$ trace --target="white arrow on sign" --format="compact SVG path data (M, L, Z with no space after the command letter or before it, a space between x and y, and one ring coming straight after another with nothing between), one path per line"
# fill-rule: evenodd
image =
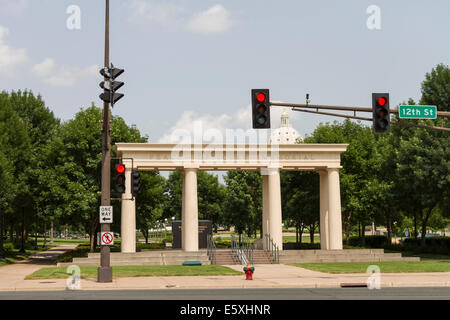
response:
M113 207L111 206L100 206L100 213L99 220L101 224L104 224L109 223L109 224L113 223Z

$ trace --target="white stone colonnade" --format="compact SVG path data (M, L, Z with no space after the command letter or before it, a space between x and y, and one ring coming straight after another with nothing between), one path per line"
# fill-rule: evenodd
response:
M340 154L346 150L347 144L306 144L284 145L213 145L191 144L185 145L138 143L116 143L118 156L123 158L123 162L126 167L126 192L122 197L121 252L135 252L136 246L136 210L135 201L131 199L131 166L133 157L134 170L145 171L153 170L166 171L180 170L183 176L182 197L182 250L187 251L198 251L198 212L197 189L197 170L213 171L242 170L258 170L262 173L263 199L262 225L264 234L268 233L281 251L282 249L282 218L280 176L280 170L316 170L320 175L320 225L321 249L330 250L342 250L342 227L339 177L340 161Z

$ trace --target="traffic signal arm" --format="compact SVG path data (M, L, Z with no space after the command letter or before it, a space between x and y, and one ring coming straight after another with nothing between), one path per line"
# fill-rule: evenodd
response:
M292 110L297 111L302 111L297 109L298 108L320 109L335 110L341 111L364 112L368 112L372 113L373 109L369 107L344 106L319 105L303 104L290 103L282 102L270 102L270 105L273 106L292 107ZM437 117L450 118L450 112L442 111L437 111ZM398 114L398 109L390 109L390 114ZM370 118L364 118L366 119L373 120ZM337 115L335 114L329 114L332 115Z
M373 118L368 118L356 116L356 112L368 112L372 113L374 109L367 107L345 106L317 105L280 102L270 102L271 107L272 106L291 107L291 110L296 111L317 114L340 117L368 121L373 121ZM434 130L441 131L450 132L450 128L432 126L420 125L412 123L406 122L398 122L394 121L390 124L411 127L415 127ZM317 111L320 109L330 110L345 111L349 111L354 112L354 115L349 115L332 113ZM450 118L450 112L446 111L437 111L437 118ZM390 112L392 114L398 114L398 109L391 109ZM315 109L315 111L311 110L304 110L303 108L311 109Z

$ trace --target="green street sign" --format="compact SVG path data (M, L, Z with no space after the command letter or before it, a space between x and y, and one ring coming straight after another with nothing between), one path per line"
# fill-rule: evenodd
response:
M399 108L399 118L410 119L436 119L437 117L437 107L435 106L428 106L406 105L400 105Z

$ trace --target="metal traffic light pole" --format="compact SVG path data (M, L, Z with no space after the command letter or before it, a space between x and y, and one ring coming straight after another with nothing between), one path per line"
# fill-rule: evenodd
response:
M297 111L316 114L348 118L353 119L368 121L372 121L372 118L368 118L356 116L356 112L368 112L372 113L374 109L367 107L345 106L315 105L307 104L302 104L279 102L270 102L270 106L276 106L291 107L292 111ZM415 127L434 130L450 132L450 128L443 127L429 126L417 124L406 122L391 122L391 124L409 127ZM344 111L350 111L355 112L353 116L349 115L332 113L319 111L319 109L331 110ZM437 111L437 117L444 118L450 118L450 112L442 111ZM390 113L394 114L398 114L398 109L391 109ZM315 109L317 110L306 110L303 108Z
M110 206L110 179L111 145L110 147L111 141L110 134L111 126L110 122L111 118L109 104L108 102L104 102L103 113L102 138L102 172L101 195L101 206ZM98 273L97 282L112 282L112 269L110 265L110 248L106 245L101 245L101 253L100 266L98 269ZM104 64L105 68L108 68L110 63L109 60L109 0L106 0L105 29L105 59ZM110 224L100 224L101 228L101 232L110 232ZM104 81L107 81L106 77Z

